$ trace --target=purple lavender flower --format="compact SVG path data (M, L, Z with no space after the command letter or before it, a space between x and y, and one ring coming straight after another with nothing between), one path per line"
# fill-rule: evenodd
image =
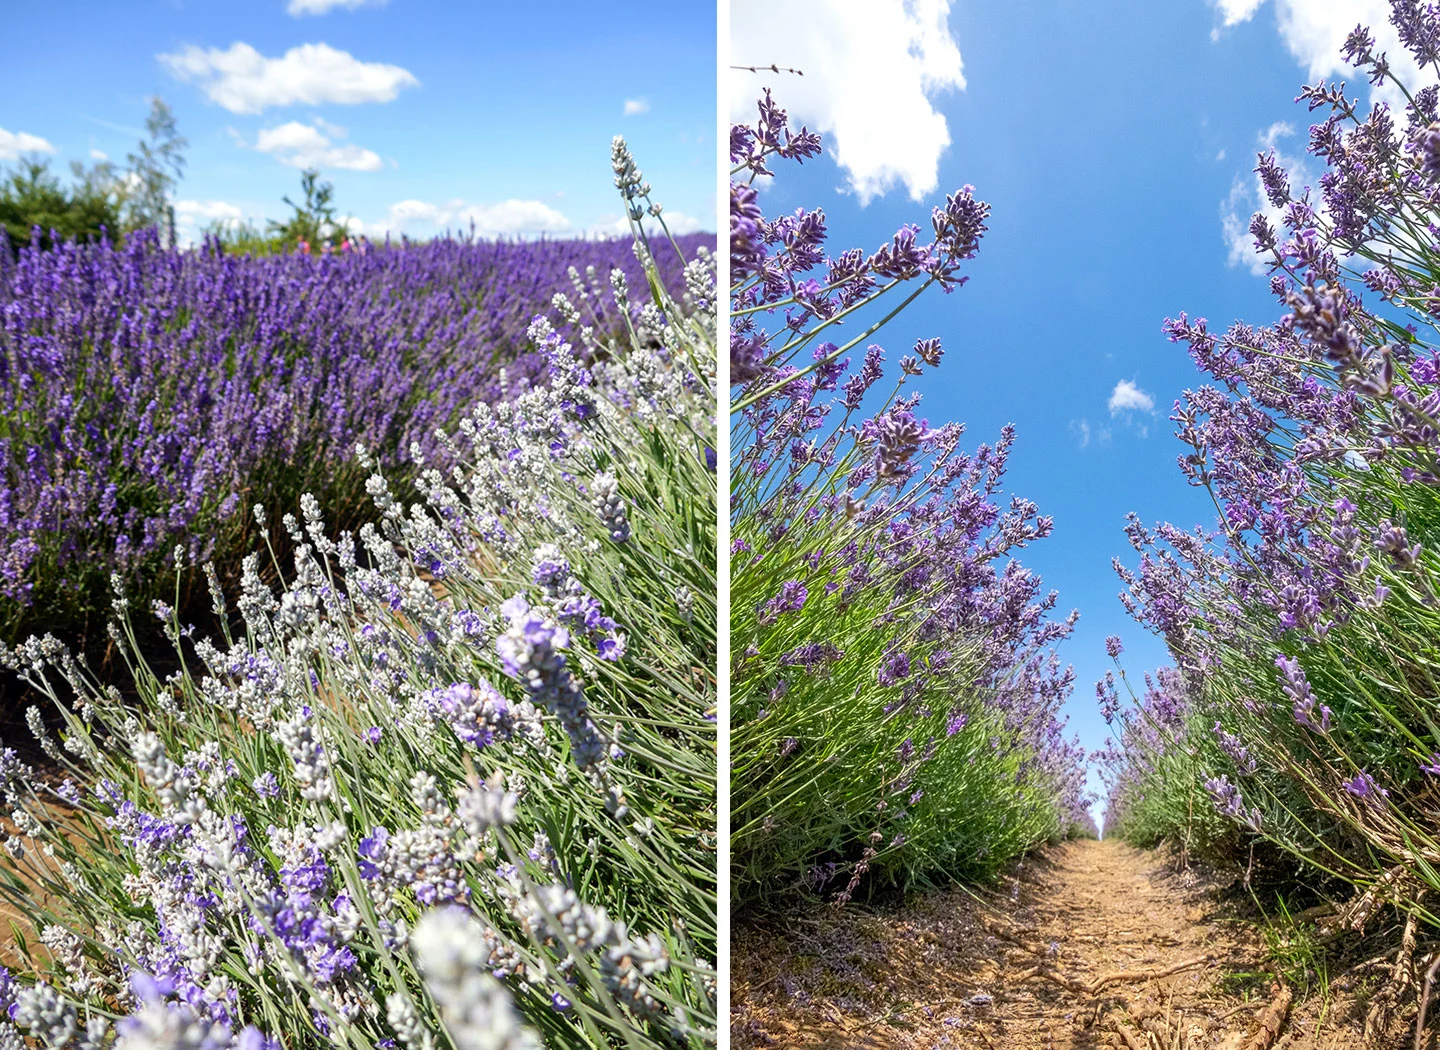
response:
M1315 721L1317 702L1298 659L1286 657L1282 654L1276 657L1275 664L1282 672L1282 690L1292 702L1294 719L1298 724L1318 732L1328 732L1331 712L1329 706L1319 705L1319 723Z
M466 242L446 240L315 259L165 251L149 233L135 233L124 243L24 247L0 269L0 298L7 306L0 332L0 360L9 361L10 380L0 383L0 407L8 420L34 420L0 447L8 468L0 494L0 538L0 594L5 634L33 603L73 603L91 577L104 580L112 568L133 584L156 574L179 541L191 563L240 555L215 545L249 508L240 499L256 478L285 479L284 465L313 461L314 476L338 478L357 441L377 451L383 467L395 474L417 473L409 449L443 465L448 453L435 434L480 403L550 381L553 354L532 344L527 332L534 309L572 286L567 271L622 269L633 287L647 280L627 241ZM678 296L686 289L680 257L666 251L653 256L663 284ZM703 234L678 238L687 256L714 238ZM113 396L74 397L76 390L110 392ZM496 365L505 365L508 387L502 390ZM165 493L159 502L136 493Z
M885 656L877 673L878 677L878 684L883 688L888 688L910 677L912 671L909 653L899 650L894 650Z
M798 613L804 606L809 594L806 584L799 580L789 580L782 584L779 592L765 604L760 613L762 623L769 623L781 616L790 613Z
M1381 787L1368 772L1362 770L1353 778L1342 785L1347 792L1364 801L1378 805L1380 800L1389 796L1389 791Z
M517 596L504 602L500 611L510 622L509 628L496 638L495 645L506 673L518 680L531 698L557 717L570 740L572 758L583 771L604 763L608 748L590 718L583 688L570 672L562 650L570 644L570 635L566 629L533 610L525 600Z

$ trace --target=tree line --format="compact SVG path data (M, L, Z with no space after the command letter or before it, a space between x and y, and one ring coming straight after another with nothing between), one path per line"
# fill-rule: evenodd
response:
M21 157L13 167L0 171L0 225L13 252L37 239L42 250L67 241L94 242L104 238L117 243L139 230L154 229L171 249L177 246L174 192L185 171L188 140L180 134L173 111L163 99L154 97L145 124L145 134L123 166L102 158L88 166L72 160L68 184L42 156ZM263 228L255 223L211 223L202 233L224 250L263 254L291 251L302 245L317 246L346 237L348 220L337 218L331 182L320 182L318 170L308 169L302 173L302 201L282 198L294 213L284 221L269 220Z

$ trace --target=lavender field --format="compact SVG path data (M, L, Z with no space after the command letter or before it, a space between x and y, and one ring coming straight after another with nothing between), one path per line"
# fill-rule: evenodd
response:
M1221 205L1232 267L1269 294L1271 321L1217 323L1175 308L1153 341L1182 363L1172 408L1121 373L1099 417L1035 420L1051 442L1039 455L1068 465L1173 431L1166 468L1196 514L1148 524L1147 510L1113 506L1141 452L1111 462L1080 498L1103 509L1125 552L1112 560L1093 536L1074 547L1118 576L1120 607L1139 630L1097 636L1094 705L1110 736L1097 748L1068 735L1078 623L1034 570L1059 528L1041 504L1009 492L1006 471L1025 451L1025 435L1006 423L984 444L926 411L949 393L977 413L1024 412L1049 388L1065 385L1064 412L1093 376L1044 377L1078 350L1094 351L1077 372L1111 366L1113 318L1145 282L1133 263L1156 247L1094 226L1061 247L1056 213L1085 203L1055 180L1043 205L1007 229L1024 244L987 292L1006 304L965 329L975 289L960 290L995 245L1001 215L969 184L934 200L926 220L891 230L886 178L923 197L890 150L856 161L854 113L814 92L795 69L739 67L793 87L797 110L850 129L836 146L794 121L766 86L755 119L731 127L732 904L736 927L731 1034L736 1046L839 1046L858 1037L891 1046L1109 1046L1171 1050L1435 1046L1440 981L1440 618L1440 99L1440 7L1394 0L1343 35L1339 54L1315 57L1293 103L1311 121L1300 156L1277 145L1298 132L1287 120L1263 130L1253 168ZM1279 5L1278 27L1293 52L1365 5ZM940 325L897 347L883 341L935 293L954 293L945 321L970 336L960 365ZM825 155L846 185L798 208L784 183ZM1142 180L1106 155L1093 170L1126 187L1181 175L1136 150ZM1122 272L1096 278L1090 269L1091 236L1130 247ZM834 212L888 238L872 249L834 247ZM1196 120L1194 164L1220 164L1207 101ZM1166 230L1158 252L1168 266L1204 250ZM1074 279L1101 305L1052 306L1056 285ZM1212 45L1260 5L1220 5ZM1163 286L1167 299L1216 299L1216 287ZM954 19L996 45L1000 18ZM1006 338L1030 308L1043 317L1024 340ZM1139 674L1131 646L1167 662ZM990 132L1014 148L1009 110ZM1080 488L1047 464L1055 490ZM1118 121L1104 154L1134 130ZM1254 214L1233 216L1255 185ZM1028 185L1008 156L997 169ZM1027 56L1037 38L1015 29ZM1046 359L1036 339L1063 347Z
M716 1044L716 262L710 234L671 239L623 138L610 158L633 236L626 241L494 243L450 239L265 258L160 248L153 233L110 245L23 248L0 276L5 318L7 630L105 620L116 660L95 668L62 629L0 647L0 665L38 701L24 712L37 752L0 747L0 789L8 809L0 889L10 933L0 974L0 1045L54 1048L355 1048L702 1047ZM196 629L186 589L203 595L206 628Z
M153 233L129 236L123 246L67 244L51 252L31 244L0 254L0 633L12 643L35 631L103 629L112 572L144 599L174 599L173 549L179 544L190 569L210 561L228 584L238 579L239 560L259 540L248 511L253 504L293 508L302 492L314 493L337 524L356 527L367 512L365 473L352 454L357 442L371 449L403 489L425 465L451 467L436 431L451 428L478 403L499 403L544 382L546 363L526 333L534 315L550 312L555 294L569 294L583 315L565 333L578 340L581 325L618 336L640 321L586 290L618 266L633 288L646 285L628 240L503 242L445 238L407 245L356 242L352 250L262 258L223 254L215 243L190 251L165 251ZM679 299L686 294L678 253L667 248L655 260L660 281ZM691 234L677 243L687 258L710 238ZM191 571L182 582L182 597L204 600Z

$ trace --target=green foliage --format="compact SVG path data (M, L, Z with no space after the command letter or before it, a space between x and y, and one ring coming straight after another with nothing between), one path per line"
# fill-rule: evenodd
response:
M173 112L159 96L151 98L151 109L145 123L147 136L128 157L133 190L127 202L126 218L128 229L140 229L154 226L166 233L171 248L176 244L174 210L170 199L185 167L184 151L189 141L179 134Z
M30 243L33 228L40 227L42 248L51 248L57 240L96 241L103 236L117 242L129 231L158 226L172 248L175 244L175 216L170 200L185 165L184 150L189 142L179 134L173 112L162 99L154 97L146 124L147 136L128 157L129 169L123 172L106 159L85 167L78 160L71 164L72 182L66 187L44 159L25 158L0 181L0 221L14 251Z
M1317 994L1324 1000L1329 1000L1329 961L1326 947L1319 939L1313 927L1295 919L1283 895L1277 895L1275 912L1268 915L1262 907L1263 922L1261 928L1267 951L1276 971L1302 999Z
M227 254L243 254L255 256L268 256L282 254L293 249L293 245L288 246L282 238L266 231L257 224L248 220L237 223L214 221L201 230L202 238L218 246L221 251Z
M876 688L877 674L895 636L888 591L877 585L846 599L815 587L803 608L763 630L757 612L805 562L835 549L833 522L797 523L763 561L736 558L732 563L731 600L732 639L745 639L732 658L732 894L740 901L798 890L839 891L855 859L874 849L862 868L877 883L909 886L941 872L952 878L989 876L1015 854L1062 831L1051 785L1024 773L1025 752L993 742L1014 733L967 682L975 656L949 638L954 670L930 697L886 714L893 691ZM813 675L784 665L782 654L817 636L850 656ZM732 535L755 545L763 542L763 523L753 519L735 521ZM975 712L957 732L949 725L954 706ZM939 647L908 638L912 653ZM833 873L837 886L822 881Z
M293 209L294 214L284 222L270 221L267 232L280 246L279 251L292 250L302 245L318 251L326 241L332 241L347 234L347 220L337 220L333 199L333 183L319 181L319 171L308 169L302 173L303 204L298 204L286 196L282 200Z
M56 237L62 240L94 241L106 236L114 237L121 232L124 196L112 167L102 162L87 170L77 163L72 166L75 182L67 188L44 160L29 158L21 161L0 183L0 222L13 250L30 243L33 229L39 226L42 247L51 248Z

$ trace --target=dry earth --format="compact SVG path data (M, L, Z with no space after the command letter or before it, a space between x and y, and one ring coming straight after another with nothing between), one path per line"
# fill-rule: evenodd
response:
M1361 1046L1368 994L1381 978L1350 974L1332 982L1327 992L1292 997L1254 924L1236 917L1235 894L1164 853L1137 850L1119 842L1074 841L1024 860L1001 892L933 891L887 907L822 908L777 920L736 916L733 939L731 1036L734 1048L974 1048L1013 1050L1121 1047L1125 1050L1333 1050ZM1408 1048L1413 1037L1413 1010L1370 1046Z

